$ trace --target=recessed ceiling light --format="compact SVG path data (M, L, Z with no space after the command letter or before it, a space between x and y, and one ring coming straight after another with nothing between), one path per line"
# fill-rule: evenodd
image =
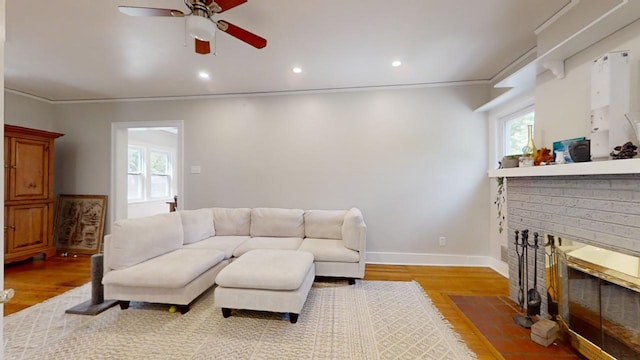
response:
M402 65L402 62L398 60L394 61L390 64L394 67L398 67Z
M202 79L209 79L210 77L210 75L206 72L203 71L199 72L199 77Z
M299 67L295 67L291 70L295 73L298 74L302 72L302 69Z

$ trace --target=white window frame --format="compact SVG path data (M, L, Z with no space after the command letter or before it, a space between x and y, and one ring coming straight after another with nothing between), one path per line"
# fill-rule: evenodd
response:
M146 196L148 200L156 200L171 199L172 195L171 193L173 186L174 171L173 160L174 157L172 151L166 149L162 149L158 147L147 147L148 160L149 159L147 168L148 172L148 178L146 183L147 187ZM167 172L163 174L153 174L151 167L151 153L165 154L167 157ZM168 183L168 194L161 196L156 197L152 196L152 184L151 184L153 176L166 176Z
M504 132L503 123L499 120L519 111L527 108L531 106L535 106L535 96L533 90L524 92L522 95L496 106L489 110L488 116L489 136L488 153L490 161L487 163L489 171L497 168L500 160L501 162L505 151Z
M140 177L139 183L141 184L141 188L140 192L141 196L136 198L131 198L127 197L128 202L139 202L145 200L145 196L146 170L145 172L146 166L146 154L147 152L145 147L136 145L132 145L127 147L127 160L129 155L129 151L132 149L143 152L140 161L140 166L139 173L133 173L129 172L128 163L127 164L127 183L129 176L135 175Z
M507 137L507 123L512 120L519 118L527 114L531 113L535 113L535 104L530 104L530 105L500 117L498 120L500 125L498 137L499 135L500 148L499 146L500 151L498 155L500 159L507 154L508 146L509 143ZM534 125L535 123L535 115L534 117Z
M176 159L176 155L172 149L159 146L140 143L137 142L127 146L127 148L142 149L143 151L142 170L141 174L142 178L142 198L134 199L127 198L128 204L155 201L167 201L172 199L175 183L176 170L174 165ZM168 168L169 172L168 176L169 192L166 196L156 197L151 196L151 179L153 175L151 169L151 154L152 152L168 154Z

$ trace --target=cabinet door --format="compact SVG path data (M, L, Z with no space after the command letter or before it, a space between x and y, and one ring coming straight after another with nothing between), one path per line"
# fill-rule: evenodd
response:
M17 138L11 138L11 147L10 182L8 199L13 200L22 200L47 199L49 192L49 141Z
M37 248L48 246L48 204L36 204L34 205L10 206L5 208L7 215L7 246L7 253L12 253L22 251L26 251Z

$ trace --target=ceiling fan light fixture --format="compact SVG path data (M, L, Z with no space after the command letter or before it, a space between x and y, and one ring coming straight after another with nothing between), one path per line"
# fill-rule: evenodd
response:
M192 15L187 17L186 22L187 30L190 36L196 39L207 42L212 41L215 35L216 25L208 18L202 16L196 15Z

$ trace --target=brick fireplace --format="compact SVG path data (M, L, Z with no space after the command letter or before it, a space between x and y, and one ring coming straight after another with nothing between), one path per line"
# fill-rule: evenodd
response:
M640 256L640 174L628 174L565 175L553 176L508 177L506 182L508 215L507 219L508 239L509 297L517 301L519 287L518 282L518 262L514 242L514 230L529 229L530 233L538 232L543 240L549 234L566 239L573 239L585 244L633 256ZM538 270L537 278L538 290L542 298L541 315L547 315L547 310L546 272ZM538 250L538 269L545 269L545 249L541 246ZM533 257L529 249L528 274L533 274ZM532 287L533 280L531 275L524 291Z
M604 175L547 176L537 177L511 177L507 178L508 236L508 254L510 297L515 300L518 292L517 259L513 242L514 230L530 229L530 234L537 232L542 236L548 234L575 239L583 243L593 245L631 255L640 256L640 174ZM546 279L544 271L538 271L538 285L540 289L546 289ZM544 248L540 248L538 255L538 269L544 269ZM542 312L546 315L546 291L539 290L542 296ZM530 262L529 274L533 274L533 267Z

